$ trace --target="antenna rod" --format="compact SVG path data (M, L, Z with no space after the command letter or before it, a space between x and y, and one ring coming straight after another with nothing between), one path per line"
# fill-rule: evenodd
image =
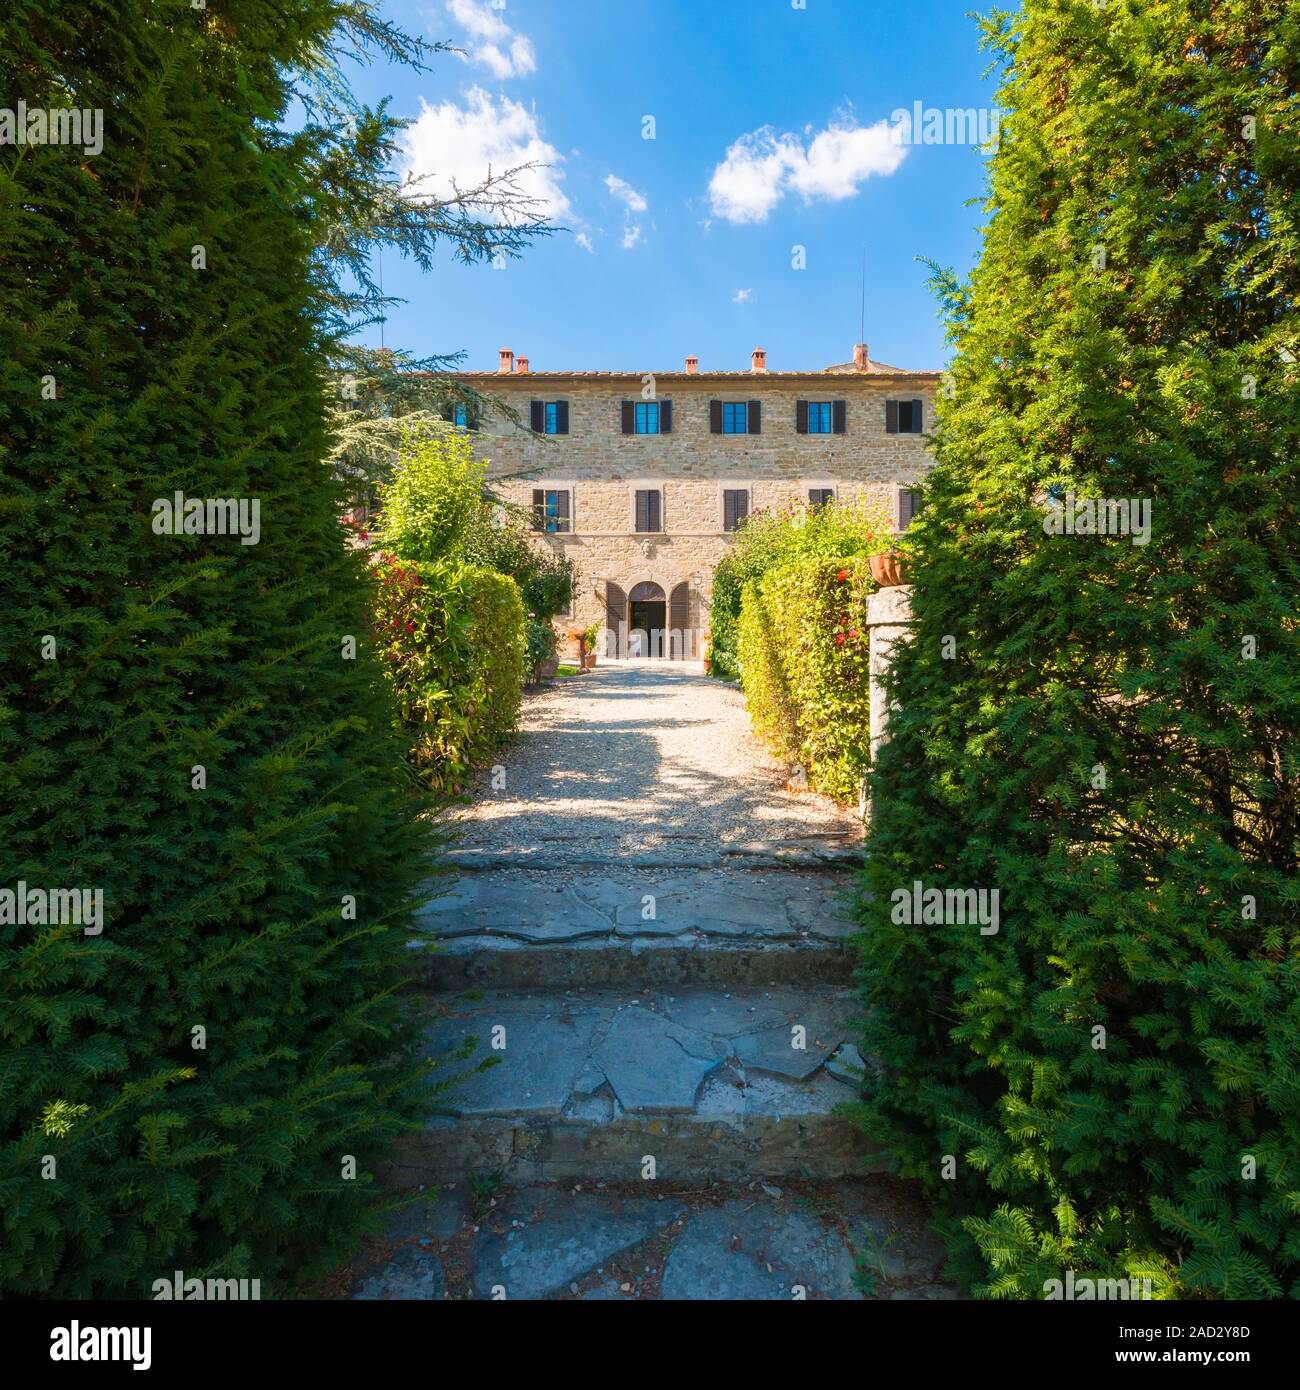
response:
M862 263L861 292L860 329L858 342L864 341L865 337L865 275L867 248L864 242Z

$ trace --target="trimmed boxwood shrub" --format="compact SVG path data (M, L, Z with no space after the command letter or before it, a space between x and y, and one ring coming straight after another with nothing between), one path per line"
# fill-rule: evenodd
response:
M399 560L386 553L375 559L375 630L384 647L385 665L410 746L410 760L422 771L432 789L449 795L466 790L473 770L516 729L526 662L525 616L518 586L508 577L483 568L451 562L429 563Z
M869 1076L863 1122L931 1192L966 1272L985 1296L1043 1299L1051 1280L1148 1278L1155 1296L1300 1297L1300 412L1300 113L1294 8L1281 3L1075 7L1029 0L988 27L1006 72L983 255L969 286L945 281L957 353L939 411L938 460L916 536L913 639L900 649L891 684L898 708L871 782L874 813L862 915L867 1047L882 1068ZM909 920L906 903L917 880L929 888L1000 893L1000 927ZM1059 530L1084 498L1148 503L1149 536Z
M746 704L756 731L780 757L801 765L811 787L842 800L857 800L870 752L869 721L869 647L863 621L866 596L875 589L865 557L842 559L805 559L777 567L744 586L738 648Z

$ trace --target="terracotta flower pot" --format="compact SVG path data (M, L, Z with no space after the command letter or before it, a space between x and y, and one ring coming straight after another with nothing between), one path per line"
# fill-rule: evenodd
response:
M908 583L908 562L906 557L896 551L886 553L872 554L869 558L870 569L873 580L881 587L894 587Z

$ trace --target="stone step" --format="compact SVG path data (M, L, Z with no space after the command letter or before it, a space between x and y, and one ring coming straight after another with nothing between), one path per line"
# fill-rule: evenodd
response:
M492 993L473 1000L430 997L429 1053L440 1057L468 1037L476 1043L475 1057L497 1060L455 1088L444 1113L404 1142L388 1179L402 1185L453 1180L472 1173L498 1173L506 1182L639 1179L652 1159L654 1174L666 1180L748 1179L757 1173L831 1179L866 1172L869 1149L858 1129L835 1109L855 1097L862 1064L853 1041L858 1001L852 990L824 986L815 989L762 989L540 993Z
M848 833L840 837L823 836L775 841L727 841L690 835L639 837L568 837L540 838L526 844L456 846L444 851L446 861L461 872L527 868L562 870L578 868L640 868L661 869L690 868L787 869L797 871L850 871L862 866L861 836Z
M625 868L605 871L520 870L458 876L420 912L414 949L426 952L426 977L432 989L531 989L848 984L855 964L849 938L855 929L846 900L853 881L834 874L770 870L686 869L666 873Z

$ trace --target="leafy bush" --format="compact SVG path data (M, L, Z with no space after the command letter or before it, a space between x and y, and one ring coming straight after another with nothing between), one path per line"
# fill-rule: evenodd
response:
M558 647L558 636L550 622L541 622L529 616L526 621L525 637L526 647L526 668L530 676L539 663L548 661L555 657Z
M467 434L450 426L443 428L412 428L404 430L391 484L380 484L382 501L378 526L385 549L404 559L429 563L462 557L471 533L484 522L483 491L486 465L474 456L472 441Z
M940 402L936 469L916 532L913 639L901 648L891 683L899 708L872 778L873 823L862 912L867 1045L883 1069L868 1079L862 1121L933 1194L965 1269L985 1296L1042 1298L1047 1279L1148 1277L1157 1296L1300 1297L1300 749L1300 365L1296 69L1282 41L1283 3L1199 7L1176 0L1094 9L1029 1L990 25L990 41L1007 65L984 251L969 287L943 279L957 345L952 398ZM1000 927L910 922L894 894L914 885L1000 892ZM1148 543L1124 535L1046 534L1075 497L1149 503Z
M13 1295L148 1298L152 1281L178 1268L216 1277L258 1277L270 1293L351 1253L379 1190L373 1176L392 1138L427 1112L415 1023L401 1003L411 903L427 859L367 622L365 565L345 546L331 471L310 222L329 205L303 169L309 150L277 132L294 64L321 60L340 7L311 0L242 3L235 23L179 5L120 0L88 30L81 8L6 0L3 85L37 107L84 107L108 112L103 152L90 157L56 144L0 148L0 537L5 595L0 647L0 887L102 891L100 933L0 916L0 1286ZM155 533L153 501L175 494L259 502L261 536Z
M468 562L498 571L513 578L519 586L526 611L542 622L569 610L573 594L573 570L570 561L528 530L522 519L508 512L502 520L494 519L492 506L485 506L475 524L465 538L462 555Z
M801 765L811 787L844 800L856 800L869 756L869 648L863 621L866 596L875 588L864 557L841 561L807 558L782 564L744 586L738 648L747 708L756 731L782 758Z
M734 536L732 544L715 570L710 609L712 675L735 682L741 678L739 629L744 587L778 565L797 562L801 557L843 560L866 554L892 533L890 520L882 508L863 499L850 503L834 503L809 511L801 507L752 514Z
M510 578L482 568L451 562L423 564L383 554L376 559L375 629L385 649L387 673L394 689L398 710L410 742L410 758L438 793L453 794L465 790L473 769L509 736L516 726L525 671L525 616L517 585Z

